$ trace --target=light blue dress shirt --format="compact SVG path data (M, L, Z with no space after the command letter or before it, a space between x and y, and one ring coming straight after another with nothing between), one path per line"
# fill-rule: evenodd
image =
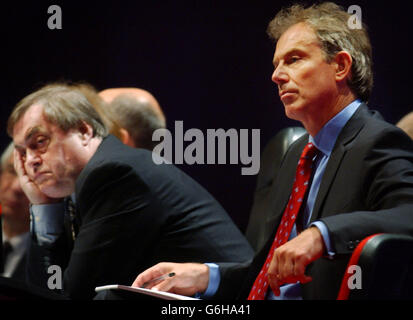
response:
M59 236L64 232L64 216L66 211L64 202L58 202L60 203L49 204L31 205L30 210L31 219L30 220L30 227L31 233L36 235L37 243L40 245L50 244L56 241ZM73 193L71 196L73 203L75 203L75 196Z
M321 221L317 221L309 225L309 223L316 198L322 179L325 170L332 151L336 142L338 136L343 128L356 111L361 104L361 100L355 100L334 117L327 122L315 137L309 136L309 141L315 145L319 151L314 163L315 167L312 183L309 190L306 205L303 212L303 221L304 229L310 226L316 226L321 232L327 252L328 257L332 258L334 254L327 228ZM302 299L300 282L293 284L287 284L280 287L280 296L275 296L270 288L265 299L274 300L297 300ZM208 297L214 294L218 288L220 279L219 268L216 264L211 269L211 264L207 264L210 268L210 279L208 288L203 296ZM294 225L289 240L297 236L296 225Z

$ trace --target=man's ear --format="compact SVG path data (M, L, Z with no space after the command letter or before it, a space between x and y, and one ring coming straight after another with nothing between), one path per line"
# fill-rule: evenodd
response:
M336 55L334 59L334 63L336 68L335 72L336 76L336 82L340 82L350 77L351 77L352 58L350 54L346 51L341 51L336 54Z
M83 145L87 145L89 142L93 137L93 129L91 125L84 121L81 121L80 125L79 125L78 129L82 142Z
M122 128L119 129L120 135L120 139L124 144L132 147L136 147L134 141L129 133L126 129Z

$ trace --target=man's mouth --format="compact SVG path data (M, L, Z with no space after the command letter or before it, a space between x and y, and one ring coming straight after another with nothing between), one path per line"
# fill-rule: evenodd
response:
M36 173L33 179L33 181L37 184L41 183L47 179L49 174L51 173L45 172L38 172L40 173Z
M279 93L280 99L283 103L288 102L288 100L294 97L297 93L296 91L290 90L284 90Z

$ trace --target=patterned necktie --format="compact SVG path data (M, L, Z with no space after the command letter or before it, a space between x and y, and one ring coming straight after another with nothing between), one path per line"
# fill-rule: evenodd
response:
M248 300L263 300L269 285L267 278L267 272L275 249L287 242L306 193L311 177L312 163L317 151L316 147L312 143L308 143L305 147L301 155L297 168L292 192L278 228L273 243L262 268L255 281L248 297Z
M69 248L73 248L74 241L78 232L78 230L76 220L76 212L75 205L72 200L70 196L69 196L65 198L65 204L66 212L65 210L64 220L65 230L68 242Z

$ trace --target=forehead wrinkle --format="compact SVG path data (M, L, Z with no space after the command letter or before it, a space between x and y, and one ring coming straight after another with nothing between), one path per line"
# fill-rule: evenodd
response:
M16 122L13 128L13 141L15 138L20 136L21 132L23 136L22 139L23 139L22 143L27 142L35 133L39 132L42 125L39 121L44 120L43 108L42 104L34 103L26 110ZM14 142L16 147L17 145L16 140Z
M294 48L306 46L311 45L315 45L320 47L320 43L318 38L313 28L304 22L300 22L292 26L285 31L281 36L277 42L275 52L276 54L278 45L282 42L284 46L289 46L294 45ZM287 52L281 54L281 56L284 56L291 50L287 49Z
M281 54L277 54L277 49L276 49L274 54L273 63L275 66L278 65L279 60L295 52L304 52L306 51L306 47L312 46L316 46L319 48L321 48L319 41L315 39L301 39L295 43L294 47L287 49L285 52L281 52Z

